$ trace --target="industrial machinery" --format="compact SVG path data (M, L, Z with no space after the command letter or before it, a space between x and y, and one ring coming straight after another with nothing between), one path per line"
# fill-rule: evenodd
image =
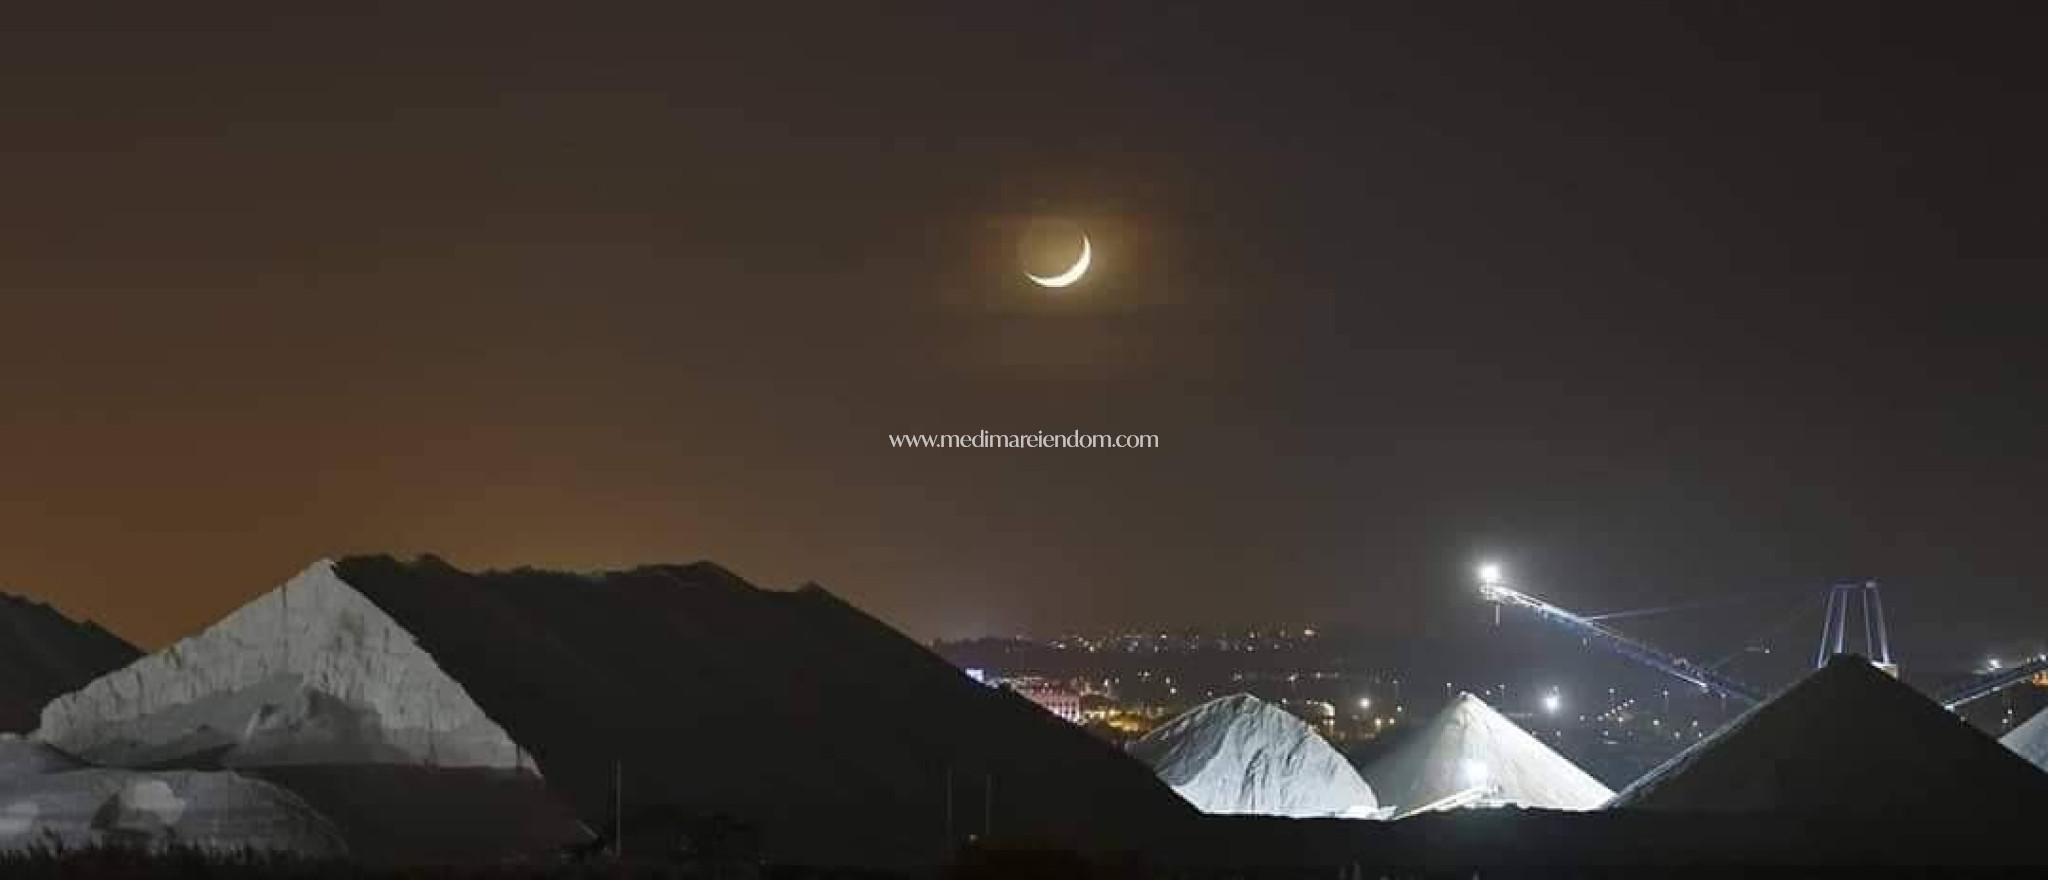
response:
M1481 598L1495 605L1496 623L1502 606L1524 607L1543 620L1565 628L1586 641L1691 684L1703 692L1752 704L1763 701L1762 691L1717 671L1718 664L1702 664L1663 650L1604 625L1595 618L1575 613L1508 586L1501 566L1486 563L1478 569ZM1863 632L1862 654L1875 666L1897 678L1900 668L1891 655L1881 595L1876 581L1833 585L1826 600L1821 642L1815 658L1816 668L1825 666L1830 658L1850 650L1848 635L1852 621L1860 619ZM2014 665L1994 667L1986 674L1949 689L1935 699L1952 712L1961 706L2048 673L2048 653Z
M1730 698L1749 704L1760 702L1762 697L1759 691L1707 666L1660 649L1592 620L1512 588L1506 584L1499 566L1489 564L1480 568L1481 597L1496 604L1496 614L1500 606L1513 605L1530 610L1542 619L1572 631L1586 641L1663 672L1695 686L1703 692Z
M1822 636L1815 664L1816 669L1824 667L1830 658L1844 653L1852 606L1860 606L1864 643L1862 655L1875 666L1897 678L1900 669L1891 657L1879 586L1874 580L1859 584L1838 584L1831 588L1824 615Z
M2033 679L2038 676L2048 672L2048 654L2043 654L2016 665L1994 669L1990 674L1952 688L1937 699L1945 708L1954 711L1963 705Z

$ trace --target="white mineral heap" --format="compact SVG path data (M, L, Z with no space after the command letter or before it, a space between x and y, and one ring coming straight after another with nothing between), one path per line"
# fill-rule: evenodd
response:
M266 851L312 858L339 857L348 851L335 827L297 798L277 786L229 772L180 771L148 773L114 769L81 769L0 782L0 852L50 848L78 849L99 846L161 848L174 845L221 852Z
M1248 814L1303 818L1343 816L1365 818L1375 815L1378 805L1373 792L1349 762L1308 725L1290 713L1245 693L1211 701L1188 711L1133 744L1128 751L1148 764L1173 790L1205 813Z
M194 636L140 659L46 705L35 737L95 764L130 767L176 765L241 767L367 763L537 770L528 754L511 739L398 623L337 576L333 564L324 560Z
M1473 695L1461 692L1451 705L1389 753L1365 768L1365 776L1377 794L1392 806L1397 817L1432 810L1466 806L1518 806L1565 810L1593 810L1605 804L1612 791Z
M2000 739L2001 743L2036 766L2048 772L2048 709L2037 713L2027 721L2010 731Z
M256 851L279 852L315 858L341 856L348 851L335 827L297 797L269 783L227 772L144 772L88 767L44 743L0 735L0 853L56 848L73 849L100 846L159 848L174 845L224 852Z

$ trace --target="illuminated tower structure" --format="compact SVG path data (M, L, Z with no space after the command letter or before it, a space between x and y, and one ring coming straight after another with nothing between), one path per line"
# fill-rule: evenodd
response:
M1846 653L1852 606L1859 607L1864 639L1863 653L1872 664L1896 678L1900 669L1889 654L1889 643L1879 586L1875 580L1860 583L1838 584L1831 588L1824 616L1822 637L1816 657L1816 669L1825 667L1831 657Z

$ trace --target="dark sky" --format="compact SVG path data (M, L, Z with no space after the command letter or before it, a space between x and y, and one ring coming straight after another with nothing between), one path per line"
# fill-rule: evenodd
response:
M324 14L260 3L212 13L159 3L98 21L10 21L0 44L0 581L153 646L188 633L323 554L436 551L463 565L604 565L711 557L768 586L816 579L920 637L1091 626L1354 620L1392 632L1466 601L1472 560L1494 554L1542 592L1593 609L1869 576L1888 583L1903 649L1930 655L2048 635L2043 323L2048 81L2026 6L1631 4L1350 4L993 4L754 4L442 9L354 3ZM1096 240L1097 273L1058 299L1021 283L1016 240L1033 218L1076 222ZM887 433L1073 431L1160 434L1158 450L890 450Z

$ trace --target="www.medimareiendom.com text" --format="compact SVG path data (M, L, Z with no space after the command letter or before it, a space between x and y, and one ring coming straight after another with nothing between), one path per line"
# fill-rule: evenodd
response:
M930 434L888 435L891 448L1159 448L1159 437L1155 434L1085 434L1078 431L1064 434L1036 433L1014 434L999 434L982 431L975 434Z

